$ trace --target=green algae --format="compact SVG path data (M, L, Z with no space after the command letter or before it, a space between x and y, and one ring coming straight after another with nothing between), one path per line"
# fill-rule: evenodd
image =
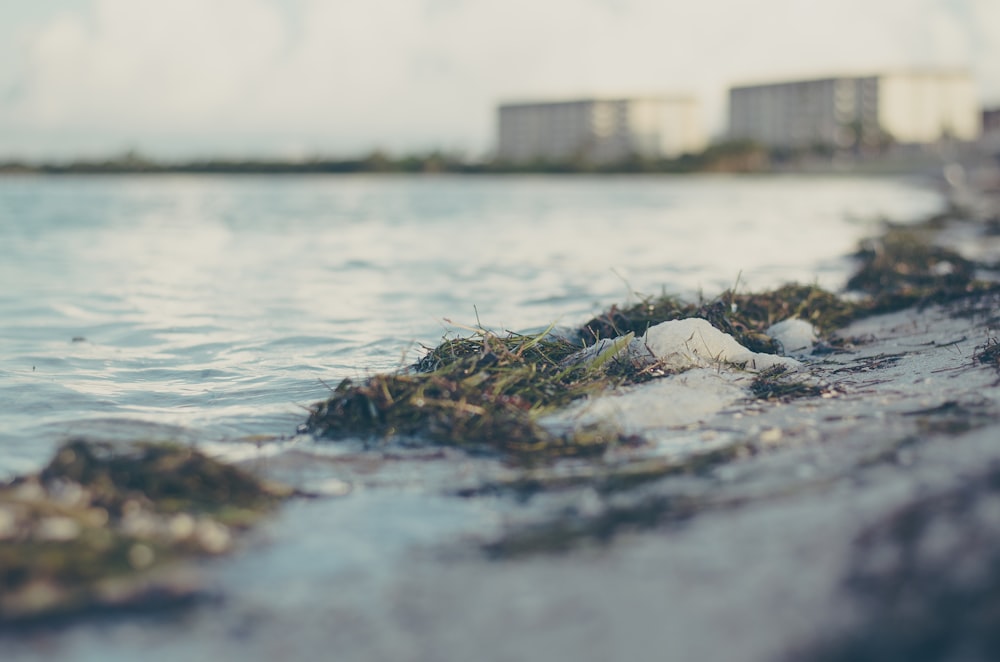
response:
M223 554L231 549L238 533L250 527L292 493L289 489L260 480L236 468L211 459L189 447L171 444L115 444L72 440L60 448L51 462L38 474L18 478L0 487L0 623L44 619L103 609L164 605L192 599L203 590L178 563L201 556Z

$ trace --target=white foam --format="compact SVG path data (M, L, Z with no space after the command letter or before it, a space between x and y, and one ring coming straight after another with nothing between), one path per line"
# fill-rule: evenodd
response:
M801 364L793 358L754 352L741 345L731 336L715 328L706 320L698 318L688 318L661 323L649 328L644 336L631 342L630 348L633 358L643 361L655 361L670 369L684 370L696 367L717 367L723 364L728 364L752 371L760 371L779 365L791 370L800 368Z
M748 373L779 366L794 370L802 365L792 358L752 352L729 335L716 329L705 319L689 318L661 323L648 329L644 336L630 341L628 337L605 341L577 355L577 360L599 360L627 351L631 360L640 364L657 364L668 370L680 372L639 385L618 389L576 403L541 420L542 424L555 429L569 429L590 426L604 426L628 435L656 436L656 430L678 429L705 421L721 411L747 397L751 377ZM803 331L799 325L788 325L794 330Z
M684 426L705 420L726 407L746 397L746 392L739 382L747 380L747 376L705 368L696 368L678 375L669 376L640 385L616 390L577 403L563 410L545 417L540 422L548 427L561 428L573 428L597 425L606 426L627 435L646 435L655 430Z

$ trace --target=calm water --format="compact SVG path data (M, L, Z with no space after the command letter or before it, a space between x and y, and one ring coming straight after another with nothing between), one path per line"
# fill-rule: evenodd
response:
M293 434L306 415L302 407L325 396L325 382L392 368L418 356L421 345L435 345L454 323L518 330L559 322L577 325L599 309L639 293L715 294L732 284L758 289L797 279L839 288L847 271L845 256L880 216L911 220L939 207L939 197L926 183L896 179L683 177L679 178L451 178L447 177L45 178L7 177L0 186L0 477L38 467L59 441L74 433L103 438L175 438L199 443Z
M301 408L326 396L326 384L407 363L459 323L514 329L584 322L588 315L640 293L713 294L736 283L756 290L796 279L840 287L850 265L845 257L882 217L913 220L937 209L940 199L927 183L893 179L688 177L680 178L0 178L0 478L37 468L69 434L105 439L181 439L233 457L257 457L257 469L293 484L337 483L351 487L345 497L290 502L233 556L199 564L206 582L226 597L171 616L89 622L0 640L2 660L156 661L186 659L329 659L373 660L525 659L502 650L527 632L543 643L574 642L588 652L568 659L662 659L642 647L673 622L682 646L717 641L717 629L733 630L743 603L759 613L774 588L782 597L789 566L817 556L781 547L786 515L764 513L763 525L743 516L657 548L624 543L607 552L494 564L475 552L478 543L519 522L544 521L566 508L591 508L587 490L531 499L454 497L455 489L511 471L495 458L415 449L364 450L360 444L330 444L292 436L307 413ZM744 585L743 551L763 545L769 580ZM736 596L728 627L699 617L708 604ZM829 533L829 513L807 506L799 520ZM810 596L811 571L801 570L794 585ZM566 659L532 645L531 635L521 644L546 659ZM688 613L689 595L710 588ZM777 457L779 475L797 475ZM690 489L719 489L710 479ZM244 439L277 440L257 447ZM587 645L593 634L607 650ZM605 641L606 631L628 635Z

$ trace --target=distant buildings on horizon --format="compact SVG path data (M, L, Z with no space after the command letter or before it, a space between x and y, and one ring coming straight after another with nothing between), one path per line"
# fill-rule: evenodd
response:
M965 141L975 140L980 132L980 112L973 81L967 72L934 70L893 73L865 76L844 76L734 87L729 90L729 138L752 140L768 147L797 149L824 146L842 149L859 147L876 150L890 142L910 144L926 144L949 138Z
M891 144L932 144L943 140L974 141L980 136L986 121L996 122L995 116L982 113L971 76L967 71L928 69L859 76L849 75L735 86L729 89L729 121L725 141L750 141L773 150L852 150L858 153L877 153ZM497 110L497 159L512 164L579 161L606 164L633 158L667 159L703 150L709 144L703 128L699 101L692 97L644 97L588 98L560 101L533 101L500 104Z
M592 98L552 101L535 101L501 104L498 109L498 159L512 163L583 161L598 163L613 163L635 156L647 158L668 158L702 150L707 142L701 123L700 104L692 97L649 96L626 98Z

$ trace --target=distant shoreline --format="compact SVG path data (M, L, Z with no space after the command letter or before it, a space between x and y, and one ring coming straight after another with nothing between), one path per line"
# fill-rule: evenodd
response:
M0 177L23 175L46 176L153 176L190 175L194 176L235 175L299 176L304 175L447 175L473 176L494 175L555 175L578 176L725 174L777 175L798 174L835 175L914 175L939 174L948 161L930 153L915 159L884 156L877 158L842 158L801 155L790 157L764 152L744 152L727 154L709 153L690 155L668 160L635 160L611 164L570 163L546 163L516 164L421 157L377 160L372 159L284 161L280 160L204 160L177 162L126 159L90 160L55 162L0 161Z
M0 159L0 175L236 175L339 175L362 174L446 174L469 175L543 174L590 175L725 173L750 173L754 174L803 172L877 174L913 174L941 168L941 154L933 151L910 149L873 155L821 150L817 148L797 150L770 150L751 142L742 141L716 144L699 153L681 155L674 158L645 158L637 155L614 163L595 163L580 159L564 161L536 161L528 163L512 163L495 160L471 160L459 155L436 151L397 157L378 151L356 158L315 157L304 159L252 158L208 158L173 161L150 158L133 151L103 158L39 161L12 158Z
M449 174L470 175L493 174L673 174L712 171L739 172L763 171L762 164L720 163L716 156L688 155L674 159L643 160L637 159L611 164L594 164L586 162L536 162L528 164L514 164L491 161L471 161L439 154L412 156L396 158L375 154L363 158L290 160L268 159L214 159L171 162L126 156L99 160L78 160L59 162L0 161L0 174L75 175L154 175L184 174L197 175L228 174L304 175L309 174L336 175L365 174Z

